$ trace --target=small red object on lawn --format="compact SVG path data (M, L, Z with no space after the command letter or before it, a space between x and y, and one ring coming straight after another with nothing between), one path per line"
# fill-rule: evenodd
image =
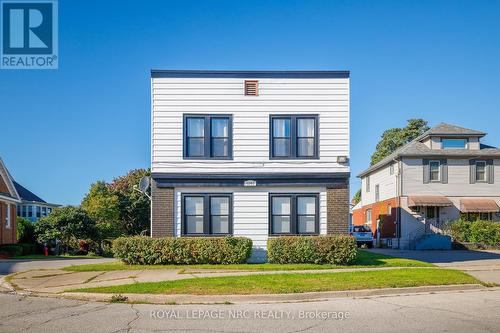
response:
M44 248L44 256L48 256L49 255L48 251L48 247L46 245Z

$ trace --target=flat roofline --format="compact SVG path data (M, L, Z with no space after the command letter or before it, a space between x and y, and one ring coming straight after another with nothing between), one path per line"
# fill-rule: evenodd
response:
M167 70L151 69L151 78L349 78L350 74L350 71L344 70L335 70L299 71L294 70L272 71L248 70Z

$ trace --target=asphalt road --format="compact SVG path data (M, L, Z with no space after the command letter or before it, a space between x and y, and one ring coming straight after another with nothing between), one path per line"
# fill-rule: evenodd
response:
M30 297L11 294L0 294L0 332L159 332L163 331L176 332L331 332L415 332L498 332L500 328L500 289L495 290L458 292L353 299L349 298L318 302L236 305L183 305L111 304L52 298Z

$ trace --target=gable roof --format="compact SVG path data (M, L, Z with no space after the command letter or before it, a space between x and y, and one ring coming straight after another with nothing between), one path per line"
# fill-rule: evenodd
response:
M0 177L2 178L6 185L9 191L9 193L0 193L0 196L5 197L12 200L16 202L20 202L20 197L13 183L13 180L11 176L2 159L0 157Z
M46 203L46 201L41 198L21 185L15 181L14 182L15 187L19 194L21 199L24 201L37 202L42 203Z
M468 158L475 157L479 158L494 157L500 157L500 149L495 147L481 144L479 150L455 149L438 150L434 149L431 149L421 142L424 139L430 136L442 135L453 136L477 136L481 137L487 134L486 133L444 123L440 123L412 141L405 145L399 148L394 152L380 161L360 173L357 177L362 177L380 168L401 157L457 157L455 158L464 157Z

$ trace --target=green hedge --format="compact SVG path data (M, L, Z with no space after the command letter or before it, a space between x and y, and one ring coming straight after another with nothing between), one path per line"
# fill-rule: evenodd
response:
M37 252L37 246L34 244L22 243L18 243L16 244L10 244L0 245L0 253L4 253L11 257L14 256L28 255L33 254Z
M337 235L335 236L283 236L270 238L267 243L268 261L272 263L282 264L303 263L314 263L321 264L325 263L337 265L347 265L353 263L356 258L357 252L356 240L352 236Z
M473 221L473 222L462 220L458 220L451 223L451 233L453 240L457 242L474 243L483 244L491 246L496 246L500 245L500 222L484 221Z
M153 238L141 236L133 237L121 237L114 240L112 248L115 257L120 259L124 262L130 264L158 265L163 264L228 264L245 263L251 255L252 247L252 240L242 237L179 237Z

